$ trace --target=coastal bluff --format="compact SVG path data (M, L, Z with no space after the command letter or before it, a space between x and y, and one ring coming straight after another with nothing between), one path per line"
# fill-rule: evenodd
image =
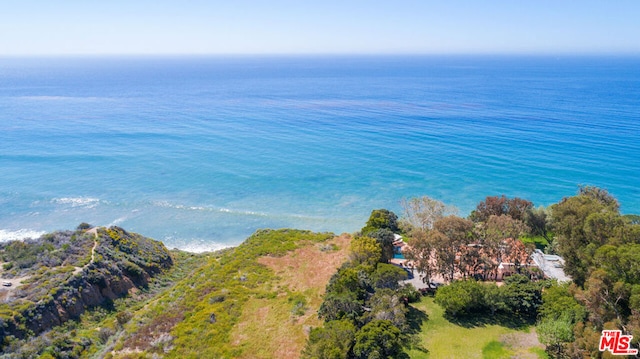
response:
M0 258L2 262L0 296L0 343L6 343L7 337L24 338L37 335L72 319L78 319L87 309L110 305L113 300L147 287L150 279L173 265L172 255L162 243L117 227L89 229L81 225L76 231L59 231L44 235L37 239L0 243Z
M238 246L212 252L192 253L174 249L168 250L162 243L117 227L103 228L80 225L76 231L60 231L44 235L37 239L0 243L0 284L7 282L8 286L0 286L0 358L182 358L189 357L286 358L299 358L310 329L322 324L317 314L325 288L331 276L346 260L351 236L292 229L260 229Z

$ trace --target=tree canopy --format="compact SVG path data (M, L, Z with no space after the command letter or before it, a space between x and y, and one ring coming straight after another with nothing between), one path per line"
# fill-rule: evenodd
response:
M551 206L553 222L553 227L556 237L558 252L566 261L565 270L577 284L584 284L588 274L588 269L592 263L591 259L596 248L606 243L615 234L614 227L623 223L618 210L619 206L617 200L604 190L591 187L581 187L577 196L564 198L558 203Z
M426 196L408 199L404 199L400 202L404 212L402 220L405 227L408 227L408 230L427 230L432 228L435 222L449 214L454 214L458 210L454 207L445 205L444 203L440 201Z
M538 331L540 340L547 345L548 352L554 357L593 357L601 355L598 348L601 329L618 329L637 338L640 334L640 271L637 266L640 261L640 225L619 214L619 203L607 190L583 185L575 196L563 198L560 202L551 206L550 221L558 252L565 260L565 270L573 279L573 284L556 284L546 289L542 297L543 303L539 312L540 320ZM637 347L637 342L631 343Z
M365 236L361 236L353 239L351 243L351 251L350 256L352 261L358 264L362 264L371 266L375 266L381 260L382 256L382 249L375 239Z
M393 212L386 209L378 209L372 211L368 220L365 226L361 230L362 235L368 235L368 233L383 229L388 230L392 232L396 232L399 230L397 221L398 221L397 215Z
M357 329L350 320L335 320L329 322L323 327L315 328L311 330L307 343L302 355L303 359L304 358L347 359L355 341L355 334Z
M400 340L401 331L388 320L374 320L364 326L356 335L356 339L353 351L357 359L381 359L386 358L393 359L401 352L401 344Z
M507 215L516 220L524 221L527 212L533 208L533 203L527 200L516 197L514 198L508 198L504 195L499 196L487 196L484 201L481 201L470 215L470 219L476 222L483 222L493 215L498 216Z

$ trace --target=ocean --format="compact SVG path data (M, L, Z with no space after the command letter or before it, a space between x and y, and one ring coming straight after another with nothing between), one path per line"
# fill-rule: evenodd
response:
M37 236L42 232L74 228L81 222L104 226L115 225L165 242L167 246L200 252L238 244L257 229L290 227L317 231L354 232L363 227L372 209L387 208L401 215L400 199L426 195L458 207L464 217L486 196L504 194L528 199L543 207L575 194L580 184L607 188L621 203L622 213L640 213L640 57L424 56L203 56L199 57L110 57L0 58L0 240Z

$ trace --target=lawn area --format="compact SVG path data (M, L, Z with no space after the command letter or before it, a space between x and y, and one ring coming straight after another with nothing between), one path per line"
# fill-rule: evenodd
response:
M549 242L542 236L525 236L520 238L521 241L526 244L528 243L532 243L539 249L543 249L549 245Z
M424 297L421 301L412 305L417 311L412 312L414 317L420 317L424 319L418 335L420 343L428 352L412 349L406 353L412 358L421 359L476 358L487 359L512 358L530 359L547 358L542 347L538 342L533 328L528 327L515 329L500 325L478 323L463 325L452 323L443 316L444 312L442 308L434 302L433 297Z

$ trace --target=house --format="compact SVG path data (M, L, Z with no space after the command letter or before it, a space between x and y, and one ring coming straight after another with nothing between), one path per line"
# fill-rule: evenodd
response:
M565 261L562 257L555 255L544 254L541 250L537 249L532 253L532 259L544 274L548 278L556 279L561 282L571 281L570 277L564 273L564 265Z

